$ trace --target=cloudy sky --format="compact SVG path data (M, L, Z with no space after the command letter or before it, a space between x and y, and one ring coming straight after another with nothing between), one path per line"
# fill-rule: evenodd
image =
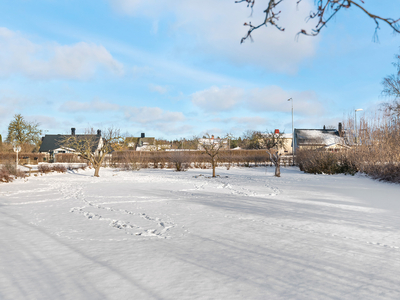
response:
M46 134L67 133L75 126L79 134L89 127L98 128L116 127L134 136L144 132L149 136L171 139L201 135L206 132L217 135L232 134L239 137L247 130L272 130L291 131L291 105L287 98L293 98L295 128L320 128L324 125L334 126L356 108L363 108L365 112L371 111L381 102L382 78L396 71L391 64L400 47L400 35L394 35L390 28L382 22L378 42L374 42L375 23L353 7L339 14L318 37L295 36L300 29L313 27L313 23L305 23L305 19L312 8L314 0L303 0L297 8L295 0L287 0L283 6L280 21L285 30L281 32L271 26L254 31L253 40L240 45L240 39L247 33L243 23L250 20L254 25L263 18L262 12L266 1L256 1L253 16L245 4L237 4L230 0L7 0L0 2L0 132L5 139L8 124L16 113L21 113L28 121L37 121ZM397 0L376 1L365 0L367 9L385 17L400 18L400 7Z

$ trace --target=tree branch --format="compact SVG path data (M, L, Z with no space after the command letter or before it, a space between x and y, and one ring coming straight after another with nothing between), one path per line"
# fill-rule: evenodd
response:
M375 34L379 28L379 22L382 21L391 27L395 33L400 33L399 19L385 18L372 13L365 9L365 7L357 2L360 2L364 4L364 0L315 0L316 11L311 12L307 20L316 19L318 20L317 26L308 33L305 29L301 29L296 36L301 34L309 36L317 36L320 32L335 15L343 8L348 9L353 5L365 13L370 18L376 23ZM275 12L275 8L285 0L269 0L267 8L264 11L265 17L263 22L257 25L252 25L250 21L249 23L244 23L244 26L249 26L247 33L241 40L241 44L247 39L253 40L251 35L253 31L269 24L281 31L286 30L282 26L278 25L279 17L281 11ZM256 0L238 0L234 3L238 3L247 2L247 7L251 8L253 13L253 9ZM303 0L299 0L295 2L298 4Z

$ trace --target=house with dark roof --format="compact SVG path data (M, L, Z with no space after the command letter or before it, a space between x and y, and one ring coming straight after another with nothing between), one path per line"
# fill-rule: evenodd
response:
M128 148L134 150L141 151L145 151L156 150L155 139L154 137L145 137L145 133L141 133L141 137L126 137L125 139L125 143Z
M90 138L94 140L93 146L91 151L94 152L101 146L102 141L101 134L101 130L97 130L97 134L83 134L77 135L75 132L75 128L71 128L71 135L63 135L59 134L53 135L46 135L42 138L42 142L39 151L41 153L47 154L49 162L55 162L55 154L72 153L76 153L75 149L69 148L64 146L63 143L68 137L72 136L76 136L77 140L81 140Z
M347 144L345 137L345 133L342 127L340 122L338 129L328 129L324 127L323 129L294 129L294 141L295 149L313 149L328 150L332 151L348 149L350 148Z

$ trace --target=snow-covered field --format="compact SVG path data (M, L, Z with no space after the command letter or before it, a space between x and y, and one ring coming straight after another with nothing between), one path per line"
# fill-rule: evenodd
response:
M209 178L211 171L195 169L180 173L169 170L144 170L130 172L102 169L99 178L92 177L94 170L45 175L0 185L0 299L197 299L400 299L400 186L371 180L362 176L330 176L303 174L296 168L282 168L282 178L273 177L273 168L235 168L228 170L219 167L216 173L222 176L215 179Z

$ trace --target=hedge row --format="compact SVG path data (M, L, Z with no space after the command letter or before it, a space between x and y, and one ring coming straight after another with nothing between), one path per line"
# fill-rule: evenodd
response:
M202 167L210 162L210 157L205 153L201 151L121 151L117 151L112 153L110 164L117 166L123 164L136 164L143 168L150 167L158 168L171 167L176 167L177 162L193 166L194 167ZM218 164L230 165L253 166L270 164L269 156L265 150L224 150L219 152ZM282 159L283 165L287 164L291 164L291 156L287 159Z
M45 154L37 153L19 153L18 156L20 163L27 163L36 164L39 162L44 162L45 160L46 155ZM0 152L0 163L10 161L15 161L16 159L16 154L15 152L11 153L7 152Z

